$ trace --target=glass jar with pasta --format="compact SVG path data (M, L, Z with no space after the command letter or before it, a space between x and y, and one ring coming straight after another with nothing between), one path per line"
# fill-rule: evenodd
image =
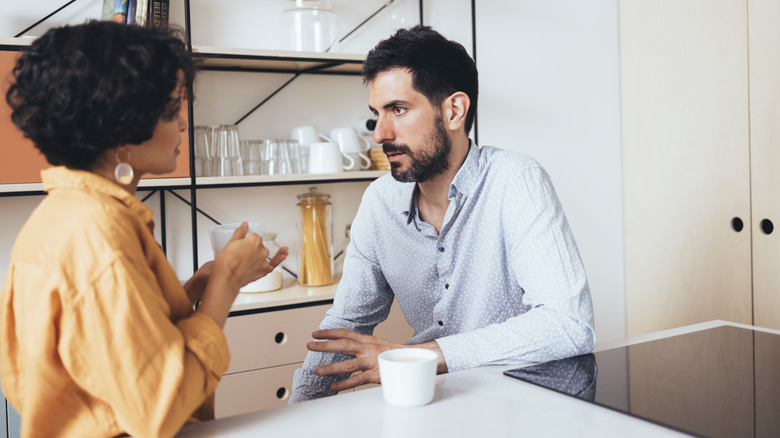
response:
M320 286L332 284L334 280L332 250L333 250L332 215L330 199L330 195L318 191L317 187L311 187L308 192L297 196L298 200L300 227L300 271L297 279L301 285L312 286Z

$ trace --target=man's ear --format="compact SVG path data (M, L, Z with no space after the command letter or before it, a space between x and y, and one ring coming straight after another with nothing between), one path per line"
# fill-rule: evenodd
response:
M463 129L467 113L470 106L470 99L466 93L458 91L444 99L442 103L442 112L444 125L448 130L455 131Z

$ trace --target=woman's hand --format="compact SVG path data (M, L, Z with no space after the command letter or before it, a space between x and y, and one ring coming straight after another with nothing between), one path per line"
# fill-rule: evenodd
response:
M225 247L216 254L212 273L203 294L201 304L198 309L210 315L219 324L223 326L231 306L241 287L268 274L288 256L288 250L285 246L277 252L272 259L268 260L269 251L263 244L262 238L254 233L248 233L248 224L244 222L235 230L231 239Z
M209 261L201 266L183 286L190 300L193 304L202 298L204 291L213 271L214 261Z

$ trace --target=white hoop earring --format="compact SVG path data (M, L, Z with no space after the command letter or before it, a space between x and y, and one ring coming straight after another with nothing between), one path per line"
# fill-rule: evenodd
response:
M122 185L129 185L133 180L134 175L134 171L132 167L128 162L124 162L120 159L119 155L119 151L117 148L115 152L117 160L117 164L114 170L114 174L116 182ZM129 160L131 152L127 151L128 159Z

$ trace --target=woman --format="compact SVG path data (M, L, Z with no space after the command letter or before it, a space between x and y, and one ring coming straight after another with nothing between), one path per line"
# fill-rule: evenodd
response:
M54 166L41 174L47 195L23 227L12 250L11 263L3 285L0 312L0 355L2 387L11 404L22 414L22 436L173 436L185 422L213 418L213 393L230 360L222 327L240 287L270 272L287 256L286 247L267 262L268 251L257 234L247 233L246 223L236 230L229 244L182 286L153 236L153 213L134 196L139 179L143 174L163 174L175 170L181 135L188 126L180 114L181 103L194 78L194 69L183 42L175 33L107 22L93 22L53 29L34 42L17 62L6 98L12 109L12 120Z

